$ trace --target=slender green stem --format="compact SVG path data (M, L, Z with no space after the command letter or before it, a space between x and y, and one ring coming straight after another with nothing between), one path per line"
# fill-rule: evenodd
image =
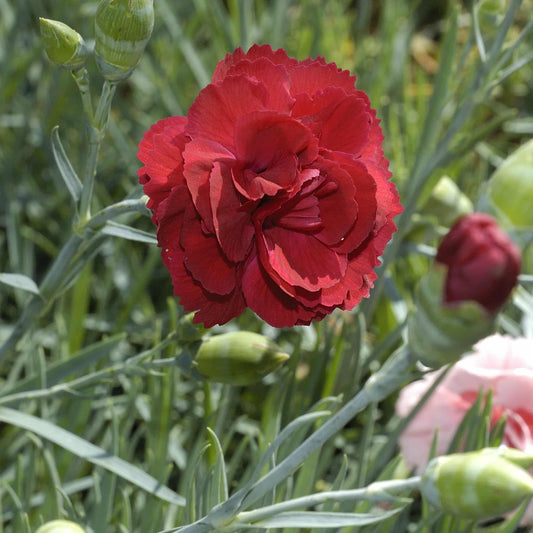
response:
M87 69L84 67L77 70L73 70L72 73L73 78L75 81L79 90L81 97L83 108L91 124L93 121L93 109L91 96L90 91L90 84L89 77Z
M83 181L83 188L81 194L79 212L79 221L78 223L80 228L84 227L90 218L90 205L92 197L96 172L96 167L102 136L101 132L90 126L89 131L89 149L85 169Z
M402 347L392 355L385 365L369 379L363 388L339 411L310 436L288 456L254 485L243 501L242 508L246 509L294 472L306 458L342 429L353 417L367 407L370 403L380 401L403 384L409 375L409 370L417 359L406 347Z
M148 371L155 367L169 366L176 363L174 358L162 360L141 362L144 360L151 358L154 354L159 352L171 343L175 341L175 334L171 334L164 340L154 347L104 369L85 375L68 382L59 384L46 388L20 392L7 395L0 397L0 405L6 405L26 401L47 398L64 393L76 394L81 389L109 378L130 371L138 373L139 369Z
M411 478L398 480L390 480L375 482L363 488L350 490L326 491L301 497L264 507L251 511L239 513L236 518L236 523L252 523L278 514L282 512L310 507L332 501L338 502L345 501L354 501L361 500L375 502L384 502L395 501L399 499L392 494L408 490L415 490L419 488L421 479L419 476Z
M378 372L373 375L359 392L339 411L312 434L289 455L262 478L245 491L239 491L204 517L194 523L179 529L180 533L199 533L223 529L223 526L232 523L240 509L244 510L248 508L294 472L308 457L339 431L356 415L372 403L381 401L406 381L417 358L404 345L392 355Z
M101 143L104 136L112 101L116 88L116 83L105 80L99 102L93 118L91 114L89 130L89 147L83 180L83 187L80 200L78 228L83 228L90 219L90 206L92 198L96 173L96 166Z

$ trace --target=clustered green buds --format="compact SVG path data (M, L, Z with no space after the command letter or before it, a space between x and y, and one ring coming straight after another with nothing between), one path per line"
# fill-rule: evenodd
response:
M530 140L515 151L500 165L492 175L488 184L488 197L496 216L504 227L512 227L520 229L533 227L533 182L533 140Z
M119 81L128 77L140 60L153 29L154 23L154 13L153 0L102 0L98 6L95 21L95 53L98 66L104 78L110 81Z
M494 327L494 316L487 313L483 307L476 302L469 300L457 303L452 306L443 305L443 297L446 268L436 263L420 281L415 291L415 298L416 310L408 316L408 324L409 346L423 364L432 368L438 368L446 364L455 362L479 340L489 335Z
M437 457L429 462L422 477L421 490L422 496L432 505L446 512L462 518L478 520L499 516L512 510L533 495L533 477L524 469L499 455L480 451Z
M87 533L82 527L75 523L70 521L64 520L53 520L42 525L35 533Z
M196 360L197 369L202 376L212 381L234 385L248 385L259 381L265 376L276 369L289 358L273 341L262 335L256 333L240 331L211 336L203 341L197 353Z
M88 52L83 37L77 32L64 23L50 19L40 18L40 31L46 53L50 60L57 65L70 69L80 69L85 63Z

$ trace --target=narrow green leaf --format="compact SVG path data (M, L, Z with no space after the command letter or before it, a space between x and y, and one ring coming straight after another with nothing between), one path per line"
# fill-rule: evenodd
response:
M21 274L5 273L0 273L0 283L2 283L18 289L24 290L32 293L38 295L40 294L39 288L33 280L27 276Z
M157 240L153 234L122 224L116 222L108 221L102 229L101 232L107 235L114 236L134 241L157 245Z
M401 511L402 507L385 512L367 513L362 514L352 513L341 513L319 512L306 511L281 513L270 518L253 523L253 527L268 528L293 527L299 527L304 528L309 527L336 528L350 526L361 526L375 523L386 520Z
M159 498L175 505L182 506L186 504L184 498L142 470L120 458L109 453L103 449L50 422L20 411L3 407L0 410L0 420L4 422L32 432L54 443L77 456L99 466Z
M210 481L211 489L209 492L211 497L210 506L211 508L223 501L227 500L228 496L228 489L226 471L224 456L221 444L216 434L211 428L207 427L208 438L211 446L213 447L215 456L215 462L212 469L213 474Z
M71 164L61 142L59 135L59 126L55 126L51 135L52 149L55 161L61 176L69 192L76 203L79 201L83 187L81 182Z
M46 385L50 387L62 381L72 374L82 375L87 368L112 352L120 343L125 338L125 334L119 334L114 336L93 344L81 350L67 360L58 361L47 366L46 373ZM42 384L42 375L31 375L26 378L16 383L13 387L3 390L0 397L8 393L11 394L39 388Z

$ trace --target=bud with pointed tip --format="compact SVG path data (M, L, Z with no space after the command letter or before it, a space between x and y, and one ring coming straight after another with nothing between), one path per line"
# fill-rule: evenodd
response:
M256 333L241 331L212 336L203 341L196 356L196 362L199 373L209 380L234 385L248 385L259 381L265 376L280 366L290 356L280 351L279 347L271 340L264 336Z
M485 448L479 452L491 455L501 457L518 466L525 469L533 468L533 453L529 453L515 448L511 448L504 445L497 447Z
M97 8L95 22L95 53L98 67L106 80L116 82L127 78L139 62L153 29L154 23L154 13L153 0L102 0Z
M64 520L53 520L42 525L35 533L87 533L82 527L75 523L70 521Z
M58 65L72 70L81 68L85 63L88 52L84 40L80 34L65 24L61 22L44 18L40 18L40 30L46 54L52 62Z
M479 520L499 516L512 510L533 495L533 477L525 470L503 458L493 455L477 451L437 457L429 462L422 477L421 492L424 498L434 506L446 512L462 518L473 520Z

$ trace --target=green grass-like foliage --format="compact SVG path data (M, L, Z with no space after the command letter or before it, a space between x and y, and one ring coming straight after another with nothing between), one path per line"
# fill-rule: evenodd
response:
M532 2L509 0L506 11L494 16L478 10L471 2L267 0L156 0L154 32L142 59L132 76L103 97L113 101L107 124L105 105L96 120L106 130L97 154L88 149L85 107L70 73L53 66L45 57L39 37L38 17L63 21L81 33L90 45L97 2L66 0L60 2L0 0L0 344L5 343L0 361L0 533L30 533L49 520L67 517L95 533L162 532L193 524L186 531L222 530L232 516L249 531L433 532L474 531L474 525L441 515L417 500L416 483L403 482L410 475L398 454L397 438L405 424L394 416L395 391L419 373L410 363L391 382L359 401L347 421L316 447L300 447L310 433L327 426L332 415L348 402L401 346L415 283L428 270L432 251L445 229L423 206L438 178L447 174L475 204L482 198L484 183L498 162L533 133ZM382 272L371 297L351 313L336 313L312 326L275 331L248 312L215 332L242 330L264 333L292 357L282 369L251 388L205 383L189 364L204 331L194 328L178 306L155 244L154 230L137 181L136 147L144 131L161 117L184 114L225 53L257 42L281 46L297 59L320 55L357 74L357 86L368 93L385 130L385 150L406 211L398 219L399 230L384 256ZM478 399L459 430L453 448L462 443L468 450L499 444L504 423L490 427L490 399ZM527 286L499 322L501 330L517 335L533 312ZM84 174L93 156L96 170L90 222L81 226L77 208ZM92 60L87 65L94 101L103 83ZM305 507L268 512L268 507L304 497ZM398 486L371 493L365 486L398 479ZM489 531L511 532L518 528L518 516ZM345 491L321 500L311 494ZM524 272L531 274L531 258L525 255ZM290 468L275 470L286 459Z

